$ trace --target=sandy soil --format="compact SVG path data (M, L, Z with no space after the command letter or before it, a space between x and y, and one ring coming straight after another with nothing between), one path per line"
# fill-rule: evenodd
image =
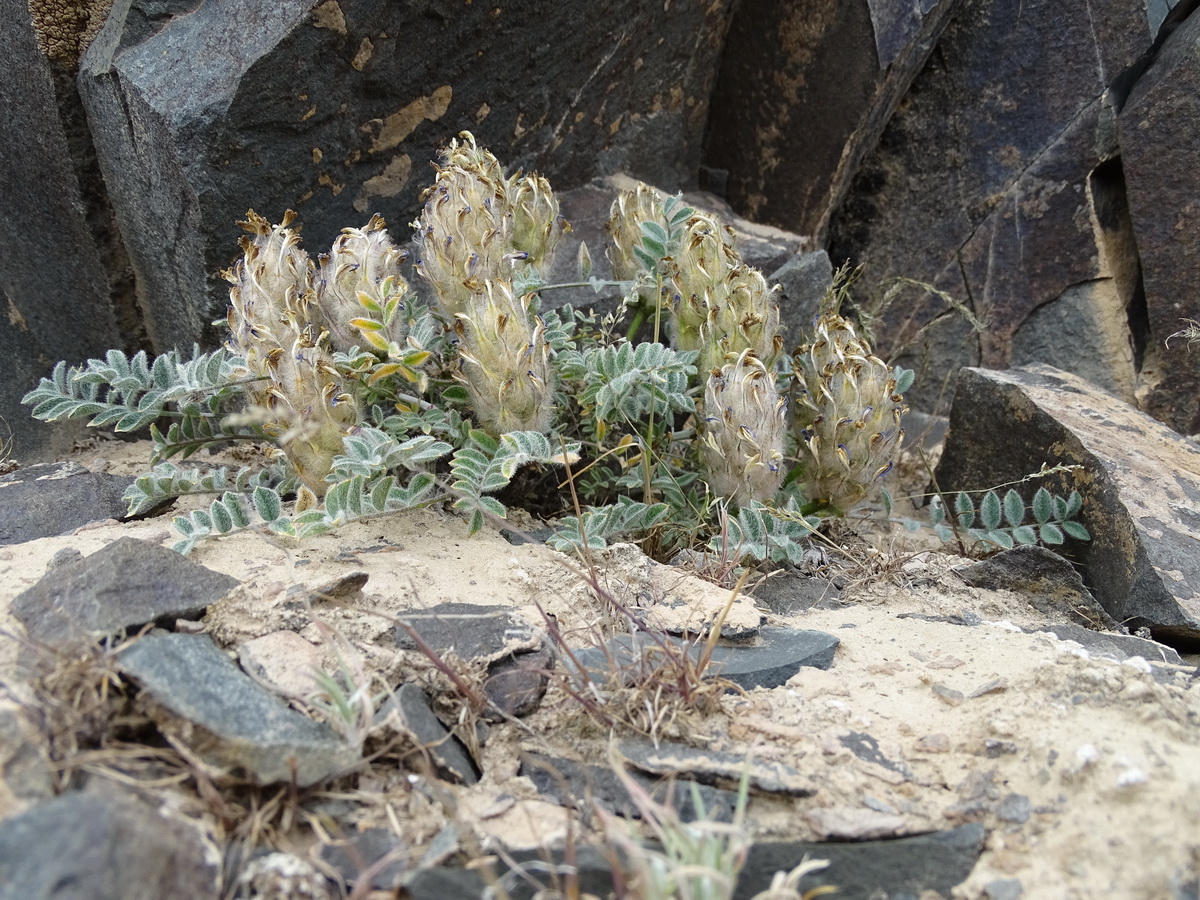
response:
M1049 623L1018 595L969 588L951 572L963 560L923 551L905 559L905 545L893 542L879 559L892 560L842 592L843 605L770 620L778 624L829 631L842 640L831 671L804 670L782 688L725 696L720 713L676 722L696 744L752 752L757 759L783 761L820 783L817 795L807 799L755 797L749 805L749 826L757 837L815 839L850 834L906 835L981 820L990 830L984 855L955 898L981 898L994 878L1019 878L1028 898L1170 898L1172 877L1200 877L1200 688L1184 666L1160 684L1143 663L1091 658L1076 645L1019 629ZM538 603L577 639L611 627L611 618L571 561L541 545L514 546L492 531L468 539L463 521L444 512L422 511L366 522L297 545L255 532L201 544L191 558L242 580L242 587L210 612L205 627L226 647L288 627L298 594L308 597L312 611L359 648L369 667L395 669L391 616L451 599L525 609L536 624ZM515 777L518 751L527 748L604 763L607 738L562 691L553 690L524 727L496 725L482 751L486 777L475 788L452 788L462 816L476 819L482 837L501 837L513 846L553 839L566 829L560 809L537 799L530 783ZM693 623L710 620L729 593L677 570L656 569L625 551L600 568L602 582L624 603L671 608ZM88 555L122 534L167 544L174 540L167 517L138 523L102 523L73 534L0 549L0 628L13 629L7 610L11 598L41 576L55 551L71 546ZM116 473L140 471L146 457L144 446L104 442L79 457L86 465ZM448 818L447 808L406 788L402 818L417 841L431 836ZM321 591L356 571L370 576L361 591L334 603L321 600ZM876 739L883 763L860 760L839 740L854 732ZM969 627L899 615L947 615L976 612L985 624ZM359 792L401 790L384 776L371 775L358 784ZM353 824L388 823L378 804L355 815ZM322 649L323 632L309 621L298 633ZM12 814L20 804L0 796L0 813ZM744 600L735 615L759 615ZM12 660L12 645L0 644L4 664Z

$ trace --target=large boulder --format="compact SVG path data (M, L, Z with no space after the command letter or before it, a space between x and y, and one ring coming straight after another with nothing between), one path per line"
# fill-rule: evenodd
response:
M1200 433L1200 355L1189 354L1181 341L1164 350L1164 341L1183 326L1183 319L1200 319L1200 240L1200 173L1194 156L1200 143L1200 16L1193 15L1169 36L1153 62L1133 88L1118 121L1129 207L1140 255L1149 329L1146 390L1142 408L1186 434Z
M24 461L52 455L69 445L69 436L31 419L19 400L62 358L76 363L112 347L128 347L135 336L119 328L113 298L121 289L120 254L105 226L103 199L78 98L70 76L83 36L81 22L47 18L47 5L15 0L0 0L0 18L5 24L0 71L0 181L0 292L4 308L0 318L0 354L6 375L0 382L0 447ZM65 4L73 12L86 12L87 4Z
M977 491L1015 483L1044 466L1062 464L1078 467L1072 475L1054 475L1044 480L1048 488L1062 495L1077 487L1084 498L1080 520L1091 534L1090 542L1068 542L1067 552L1076 561L1093 596L1113 619L1131 629L1149 628L1155 638L1166 643L1194 644L1200 640L1200 527L1195 510L1200 494L1200 447L1153 418L1071 374L1043 365L1002 371L966 368L959 373L944 452L936 471L936 482L943 492ZM1032 491L1038 483L1024 482L1023 490Z
M912 288L900 294L885 311L877 333L886 338L879 350L923 369L909 399L927 408L937 401L946 376L963 362L1001 368L1037 358L1083 374L1126 399L1134 399L1135 375L1127 317L1137 291L1137 259L1124 202L1113 106L1105 90L1149 47L1153 37L1143 0L1108 0L1100 11L1086 0L963 0L942 34L938 47L885 129L878 146L867 156L831 229L830 257L865 262L873 278L901 276L933 284L952 300ZM964 307L987 326L976 333L954 305Z
M720 173L732 205L747 217L823 240L831 213L840 203L864 154L874 147L889 117L936 43L938 35L961 0L924 0L902 4L865 0L823 0L800 4L778 0L743 0L731 24L713 101L705 153L705 165Z
M538 169L563 190L619 169L674 190L695 179L712 83L729 15L730 2L655 4L616 0L599 15L580 15L578 5L521 0L506 4L398 4L367 0L285 0L265 6L251 0L184 2L119 1L83 61L80 88L138 282L138 294L151 339L158 350L216 338L210 323L224 311L227 294L219 273L236 257L237 221L251 207L276 221L288 207L298 210L310 251L327 248L340 229L383 212L403 241L438 149L465 128L511 168Z

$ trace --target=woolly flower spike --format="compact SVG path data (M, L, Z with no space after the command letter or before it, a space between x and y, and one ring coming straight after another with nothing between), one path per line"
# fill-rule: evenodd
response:
M266 404L269 417L263 428L278 440L284 454L300 478L319 498L326 489L325 478L331 470L333 458L343 452L343 438L358 424L359 416L354 399L346 392L324 344L325 334L314 339L312 329L308 328L301 333L290 348L277 348L268 360L272 373L272 384L267 393Z
M228 320L234 349L246 358L246 375L259 380L251 390L252 409L246 420L258 422L278 444L306 485L319 496L325 492L324 477L331 469L333 457L342 451L342 436L357 423L359 412L335 370L322 333L318 336L308 319L314 301L312 261L299 246L298 234L288 228L295 216L290 210L276 227L250 210L242 225L253 237L242 238L243 258L225 276L233 285Z
M702 351L702 367L706 362L701 328L709 319L711 312L720 309L729 293L725 283L730 271L743 264L740 255L726 238L730 233L714 218L698 212L688 220L672 270L675 295L672 301L677 349ZM719 368L725 361L721 359L713 368Z
M409 287L399 270L408 253L395 247L386 229L386 221L376 214L363 229L345 228L334 243L331 254L322 257L317 279L316 300L333 350L345 352L365 342L374 351L385 355L390 347L404 344L408 329L403 303Z
M779 490L784 474L783 466L786 429L786 401L779 396L772 373L750 350L743 350L736 360L711 373L705 390L702 459L708 473L707 480L714 493L728 498L741 506L753 501L769 502Z
M655 223L666 232L669 227L662 202L656 189L640 182L634 190L621 192L610 207L610 216L604 227L609 237L606 252L613 268L614 279L625 281L635 280L644 268L634 251L642 240L642 223L647 222Z
M547 264L566 225L558 213L558 204L546 180L536 176L516 177L506 180L500 164L490 152L478 148L470 132L463 132L443 153L434 184L428 191L420 220L416 224L420 255L416 270L431 283L447 318L464 312L472 296L482 291L485 281L512 280L514 267Z
M736 265L726 271L724 278L714 285L708 299L707 319L699 326L700 371L720 368L725 362L746 350L752 351L770 369L783 346L780 332L780 314L774 291L770 289L760 271L744 265Z
M460 342L461 377L471 397L472 405L484 428L496 435L519 430L547 431L550 423L554 389L547 344L541 319L531 314L506 283L487 281L481 294L471 299L467 312L458 314L455 326Z
M513 216L513 231L512 238L514 249L525 255L525 264L544 272L552 263L561 235L570 228L561 215L558 201L546 179L538 175L518 175L511 176L507 183L506 197Z
M222 275L235 286L230 290L231 308L227 318L235 349L246 357L249 374L265 377L268 373L265 356L279 346L290 345L297 337L306 320L311 297L312 262L300 247L298 233L288 227L296 216L292 210L286 212L280 225L274 226L250 209L245 221L237 223L250 234L240 240L244 257Z
M845 511L867 496L877 480L890 470L904 434L900 424L906 409L891 368L872 354L866 342L858 338L851 323L838 314L835 302L826 301L825 312L817 319L813 341L797 349L792 363L801 387L794 422L802 449L806 449L809 457L804 466L809 500L823 503L836 510Z

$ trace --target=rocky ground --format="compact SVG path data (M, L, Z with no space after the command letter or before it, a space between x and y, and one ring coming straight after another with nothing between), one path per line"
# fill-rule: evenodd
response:
M460 867L485 854L539 860L549 846L577 846L586 884L598 891L608 864L586 846L613 847L619 840L591 810L638 811L614 766L645 788L666 776L700 781L709 817L732 818L741 776L751 783L741 834L754 843L736 897L749 897L807 854L833 861L804 885L835 884L841 897L1002 898L1194 898L1200 885L1200 844L1193 819L1200 802L1200 691L1195 662L1149 640L1084 628L1103 614L1078 586L1029 577L1029 558L984 565L937 550L926 535L872 533L835 542L811 576L774 576L729 609L713 665L742 689L695 691L691 710L670 702L670 678L653 690L618 684L605 657L581 658L603 699L597 703L560 645L580 650L623 631L615 602L653 626L695 633L718 616L731 591L621 546L596 557L593 578L583 562L490 529L470 539L456 516L428 509L357 524L298 545L253 532L203 543L187 559L153 551L174 541L168 517L97 523L0 547L0 614L6 697L0 711L0 897L201 897L469 896L482 889L480 870ZM313 698L318 669L367 682L378 694L375 717L327 717ZM118 476L141 471L147 446L105 441L75 456L87 470ZM138 640L79 655L70 637L118 630L122 625L167 624ZM671 665L686 657L654 645L640 655ZM675 788L683 817L695 815L690 792ZM51 893L53 883L83 885L81 893ZM609 658L633 667L619 646ZM572 798L587 815L568 816Z

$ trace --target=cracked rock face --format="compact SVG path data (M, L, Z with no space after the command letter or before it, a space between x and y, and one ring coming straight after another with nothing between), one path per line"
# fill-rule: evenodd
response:
M1132 401L1135 376L1124 314L1136 289L1136 259L1120 178L1114 109L1105 89L1149 46L1153 36L1141 0L1111 2L1098 22L1084 0L1022 2L1018 0L964 0L944 30L936 52L890 120L877 147L868 154L831 229L831 258L864 261L875 279L900 276L931 282L988 323L979 337L942 299L911 289L887 309L877 331L890 345L877 348L885 358L915 339L920 328L939 322L919 337L934 359L925 372L920 371L920 350L915 348L905 365L918 365L918 380L908 399L921 407L937 403L944 376L961 364L1002 368L1021 361L1053 361ZM1076 311L1069 317L1050 313L1059 304Z

